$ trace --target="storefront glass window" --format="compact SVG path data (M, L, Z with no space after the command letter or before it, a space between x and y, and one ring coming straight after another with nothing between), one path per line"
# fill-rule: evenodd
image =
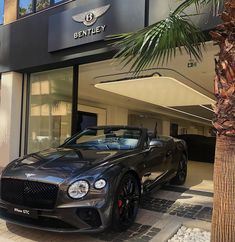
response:
M66 68L50 71L32 74L30 80L30 100L29 121L28 144L28 153L34 152L51 147L56 147L64 142L65 139L71 135L71 124L72 102L72 86L73 72L72 68Z
M59 3L66 2L70 0L18 0L19 6L19 17L25 16L25 15L40 11L44 9L48 8L51 6L53 6ZM3 4L4 3L0 0L0 8L2 3ZM0 11L0 18L2 14L1 13L1 8ZM1 21L0 23L1 25Z
M0 1L0 25L3 24L4 18L4 1Z
M36 11L39 11L44 9L50 6L50 0L36 0Z
M54 0L55 5L56 4L64 1L65 0Z
M19 0L19 16L23 16L29 14L33 12L33 0Z

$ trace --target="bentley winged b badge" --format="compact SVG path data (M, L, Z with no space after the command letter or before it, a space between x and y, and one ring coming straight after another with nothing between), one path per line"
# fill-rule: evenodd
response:
M89 11L77 14L72 17L73 20L77 22L83 23L84 25L89 26L93 25L97 20L97 18L98 18L107 12L107 11L110 7L110 4L103 6L98 8L89 10Z

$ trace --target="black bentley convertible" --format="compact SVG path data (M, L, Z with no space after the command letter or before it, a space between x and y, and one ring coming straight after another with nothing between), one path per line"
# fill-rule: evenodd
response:
M119 231L126 229L132 224L136 217L141 196L157 185L169 181L178 184L183 184L186 178L187 170L187 152L185 142L171 137L150 137L146 129L121 126L103 126L90 128L72 137L59 147L27 155L12 162L5 168L1 176L1 186L0 217L12 223L44 230L63 232L82 232L101 231L110 226Z

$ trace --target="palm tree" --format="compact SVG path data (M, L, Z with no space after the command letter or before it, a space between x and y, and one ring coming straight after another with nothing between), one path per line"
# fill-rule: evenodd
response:
M219 45L220 49L215 65L215 69L216 75L214 80L216 104L214 109L215 115L213 124L217 131L216 151L214 169L214 197L211 238L212 242L235 242L235 0L181 0L180 5L165 19L160 21L137 32L118 35L114 36L115 41L114 46L118 48L118 53L114 56L120 58L122 63L127 64L133 61L132 69L136 74L153 64L161 64L165 63L176 55L176 50L185 49L188 54L198 60L202 59L203 48L205 39L202 34L199 28L192 23L189 16L184 13L187 8L194 3L198 12L201 5L208 4L212 4L212 8L214 12L220 11L218 7L223 6L223 11L221 15L223 23L218 26L216 31L210 33L214 41Z

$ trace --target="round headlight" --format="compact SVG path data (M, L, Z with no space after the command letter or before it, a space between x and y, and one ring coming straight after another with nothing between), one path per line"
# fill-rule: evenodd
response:
M105 187L106 185L106 181L104 179L100 179L96 181L94 185L95 188L97 189L101 189Z
M77 181L70 185L70 187L68 189L68 193L70 197L74 199L78 199L83 197L87 194L89 190L89 186L88 182L81 180L79 181Z

